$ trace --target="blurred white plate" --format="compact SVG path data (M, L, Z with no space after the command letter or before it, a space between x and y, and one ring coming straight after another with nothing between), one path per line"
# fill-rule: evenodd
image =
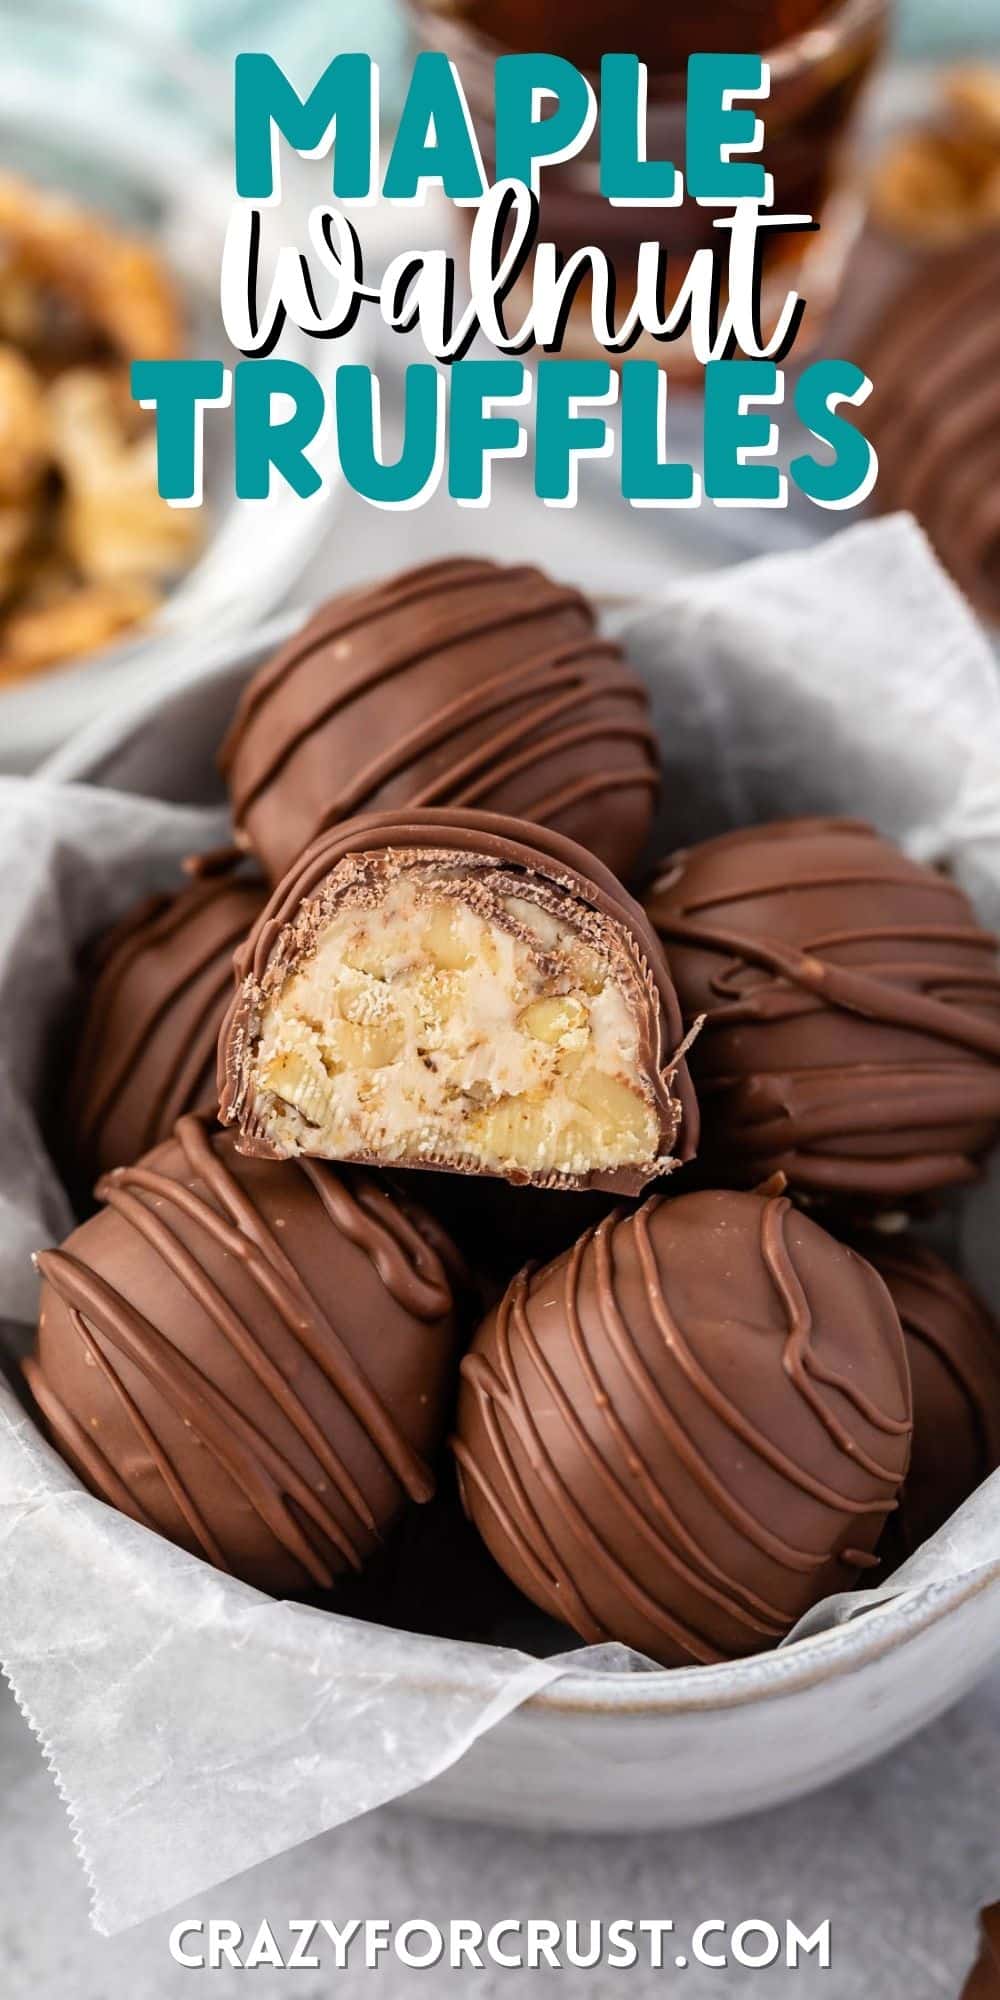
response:
M226 343L218 305L219 264L226 220L234 198L228 136L232 92L230 74L154 32L139 11L130 22L110 18L98 4L63 6L55 0L0 4L0 166L71 194L157 242L180 285L187 309L191 353L233 363L240 357ZM123 695L157 687L222 638L255 625L288 595L325 534L344 485L334 477L327 492L306 503L282 486L266 503L234 501L231 411L209 411L206 420L206 539L200 555L152 618L121 642L0 690L0 771L27 771ZM287 326L276 352L306 363L328 388L337 366L364 358L366 338L361 320L354 332L335 343L317 342ZM302 238L296 220L308 199L323 199L315 178L285 168L282 211L266 211L266 220L290 241Z

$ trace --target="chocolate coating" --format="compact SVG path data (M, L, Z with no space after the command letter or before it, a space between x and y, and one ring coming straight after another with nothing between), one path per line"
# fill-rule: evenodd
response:
M776 1644L810 1606L867 1567L907 1467L911 1422L909 1385L899 1319L883 1284L869 1265L778 1196L714 1192L648 1200L634 1215L607 1219L550 1267L516 1279L463 1360L455 1449L465 1504L495 1558L522 1591L589 1641L619 1639L668 1666L752 1654Z
M175 894L149 897L107 934L95 959L61 1125L69 1173L75 1183L89 1191L98 1175L134 1161L169 1135L178 1117L187 1112L215 1107L215 1057L219 1029L231 996L233 955L262 908L266 893L260 884L237 875L194 880Z
M914 1435L911 1462L898 1509L889 1526L885 1560L900 1561L937 1530L1000 1464L1000 1329L981 1300L948 1264L925 1246L904 1240L867 1238L857 1245L883 1278L899 1313L907 1348L914 1404Z
M712 839L664 863L646 899L646 908L666 946L685 1018L706 1017L691 1060L704 1118L703 1160L721 1181L752 1185L780 1169L794 1191L864 1208L889 1207L975 1178L978 1161L1000 1132L1000 983L996 939L981 927L963 891L943 874L909 859L866 824L816 817L752 827Z
M996 1903L980 1911L980 1953L962 1991L961 2000L1000 2000L1000 1903Z
M586 598L529 566L505 567L477 559L450 559L428 565L332 600L247 685L220 754L239 840L254 849L274 882L323 831L367 810L433 806L478 807L548 824L589 847L622 877L632 871L648 835L659 781L657 752L644 687L615 644L599 636Z
M1000 621L1000 285L1000 228L959 247L922 260L916 272L895 294L864 355L864 366L874 385L861 422L879 455L878 505L881 511L908 510L917 515L946 567L985 617Z
M273 1165L239 1157L231 1137L185 1117L171 1139L133 1167L117 1170L99 1186L105 1207L37 1261L43 1279L36 1355L24 1366L30 1390L57 1445L91 1490L139 1522L251 1584L277 1594L330 1587L341 1572L359 1569L408 1499L427 1500L435 1487L426 1456L439 1442L453 1390L455 1331L449 1275L417 1208L407 1211L374 1179L310 1163Z
M274 893L235 961L237 989L219 1037L219 1115L222 1123L238 1125L241 1149L275 1158L276 1148L263 1126L253 1073L261 1010L307 958L344 889L361 879L377 890L381 869L392 856L411 861L438 856L457 864L488 891L496 871L551 884L574 899L583 925L634 971L639 1060L657 1109L662 1154L653 1167L582 1174L513 1175L518 1181L553 1187L593 1187L623 1194L639 1193L650 1177L694 1156L699 1130L698 1106L681 1049L683 1033L680 1012L665 956L642 910L598 859L558 833L494 814L426 809L400 817L390 812L364 815L317 840ZM430 1155L392 1159L394 1167L476 1171L457 1161ZM369 1153L358 1153L362 1164L380 1164Z

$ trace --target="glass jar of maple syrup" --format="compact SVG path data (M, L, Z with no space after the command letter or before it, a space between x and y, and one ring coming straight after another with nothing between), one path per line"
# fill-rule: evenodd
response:
M410 0L422 45L443 51L459 68L488 175L493 178L493 65L502 53L542 50L559 54L596 79L603 53L627 49L648 65L647 156L684 165L687 60L695 52L750 52L762 54L770 67L770 98L753 108L766 124L762 161L773 180L775 213L813 216L817 231L766 231L761 321L767 328L769 295L779 304L789 288L803 293L808 306L795 351L797 361L817 337L863 217L859 178L850 173L848 143L858 102L886 39L893 0L652 0ZM585 151L565 164L545 166L541 176L539 237L554 242L565 255L591 244L606 252L614 263L621 307L631 299L639 243L653 238L676 260L678 284L693 252L704 245L721 246L712 211L686 196L677 209L612 208L600 195L596 136ZM564 339L563 352L594 351L586 296L581 293ZM680 343L657 356L681 372L692 363ZM530 265L521 287L530 286Z

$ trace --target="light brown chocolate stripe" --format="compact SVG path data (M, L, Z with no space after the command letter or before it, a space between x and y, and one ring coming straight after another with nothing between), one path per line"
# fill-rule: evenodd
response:
M872 1262L891 1288L906 1334L927 1346L959 1387L965 1399L981 1445L983 1476L1000 1461L1000 1329L968 1286L939 1258L914 1245L894 1250L890 1241L879 1240L872 1248ZM934 1309L936 1303L945 1307L963 1333L960 1341L950 1329L947 1339Z
M555 818L584 833L591 811L613 866L626 871L635 860L659 785L658 750L644 687L614 642L601 636L585 596L525 564L509 568L476 558L455 558L350 593L327 604L246 687L220 754L241 845L255 847L275 880L308 842L349 816L385 805L480 805L530 818ZM604 826L597 821L602 796L611 819Z
M211 975L211 982L193 1019L185 1017L183 1034L165 1042L163 1072L156 1088L148 1094L142 1133L136 1135L136 1155L144 1151L183 1114L210 1097L219 1020L232 977L232 957L260 906L262 892L250 883L215 876L182 889L176 895L148 898L104 942L85 1016L84 1031L76 1054L67 1107L67 1123L80 1153L100 1152L101 1132L132 1083L134 1068L147 1042L164 1026L190 990ZM110 1029L122 988L142 959L162 952L166 973L152 1007L136 1006L114 1038ZM221 928L211 928L212 912L222 917ZM207 916L197 951L191 946Z
M316 830L317 835L363 809L366 801L427 751L440 750L470 724L537 695L535 708L493 732L483 744L439 768L429 782L413 791L414 808L444 804L485 807L499 787L566 750L594 740L633 740L651 755L657 744L639 688L632 692L615 671L601 675L590 665L602 652L617 653L592 641L556 648L484 683L439 712L430 723L400 734L390 750L357 773L353 784L336 795ZM608 788L639 785L655 793L659 786L658 771L648 758L622 770L581 776L563 789L541 794L525 807L523 817L544 819ZM551 725L578 712L582 696L599 697L606 693L633 702L640 711L633 722L610 723L603 718L581 723L566 720L558 731ZM236 809L240 813L276 773L270 770ZM540 727L546 731L540 741L529 740ZM324 711L323 719L344 703L340 701ZM553 691L561 688L566 692L553 699Z
M68 1115L85 1140L90 1140L130 1070L151 1022L133 1022L131 1035L117 1048L115 1067L87 1103L87 1087L92 1084L95 1054L106 1033L108 1018L118 984L151 942L170 941L184 921L178 914L174 897L164 895L146 899L103 941L68 1101ZM161 1017L171 999L165 994L155 1018ZM183 983L190 984L202 968L193 967Z
M525 564L501 572L494 565L458 558L423 565L334 599L321 608L267 665L259 670L243 693L219 753L220 768L228 771L238 739L261 705L295 668L325 644L348 636L388 611L413 610L444 595L494 581L501 574L522 599L538 580L538 573ZM591 616L583 595L571 587L559 586L556 607L576 607ZM554 601L551 583L540 596L546 605ZM357 683L359 689L367 683L364 676Z
M388 1292L412 1315L431 1324L451 1310L451 1296L437 1252L387 1192L375 1182L360 1180L349 1190L338 1177L328 1174L320 1163L305 1159L299 1164L338 1231L368 1254Z
M206 1098L210 1085L220 1009L231 987L231 957L246 933L241 925L226 939L218 972L182 1047L177 1050L177 1067L166 1072L159 1090L150 1097L141 1151L149 1150L160 1131L171 1126L195 1100L204 1081ZM121 1094L128 1087L134 1062L147 1038L165 1018L180 995L205 975L210 959L192 969L146 1020L135 1019L132 1039L118 1042L115 1064L78 1123L79 1138L86 1147L93 1144ZM106 1019L95 1025L94 1033L102 1038L107 1031ZM86 1048L82 1045L81 1067L87 1067Z
M242 1317L170 1224L171 1209L182 1214L238 1261L296 1342L315 1362L352 1412L380 1457L413 1500L427 1499L434 1486L430 1470L410 1446L259 1212L216 1152L200 1120L183 1119L175 1131L191 1176L206 1192L144 1166L116 1171L98 1192L172 1271L253 1373L325 1472L361 1530L371 1533L376 1525L368 1503L318 1427L283 1369L264 1350L249 1320ZM334 1577L322 1545L339 1550L349 1565L360 1567L361 1551L316 1490L205 1375L111 1285L66 1251L48 1251L37 1259L43 1277L70 1311L77 1332L115 1390L122 1407L207 1559L226 1568L225 1557L162 1446L142 1419L115 1368L116 1353L137 1366L238 1487L263 1524L317 1585L329 1588ZM383 1210L362 1184L357 1196L331 1172L314 1168L309 1176L332 1220L369 1254L388 1290L405 1309L431 1322L449 1309L451 1292L432 1249L387 1199ZM27 1379L58 1439L102 1492L119 1504L125 1477L107 1466L93 1439L80 1440L80 1429L33 1362L26 1365ZM147 1519L130 1492L130 1513Z
M357 776L352 787L342 795L341 817L361 808L368 796L426 749L441 749L470 722L512 703L533 700L537 707L521 717L516 734L521 736L545 719L547 698L559 681L559 669L574 666L571 683L577 704L583 692L622 694L641 708L645 706L640 685L623 683L621 674L600 666L601 661L618 661L618 648L590 632L581 642L556 644L526 659L517 670L476 685L470 694L450 703L429 725L403 733L394 743L380 776L377 764ZM576 592L559 592L555 600L524 598L492 615L468 616L453 627L442 622L422 628L420 642L384 649L367 669L342 682L324 703L313 707L299 726L273 731L268 754L252 778L233 788L233 817L241 821L262 791L273 782L303 740L363 695L452 647L464 647L520 624L530 626L543 610L547 614L580 602ZM318 634L273 683L278 688L295 667L308 663L337 636L336 627ZM635 724L634 735L647 746L655 747L655 736L645 716ZM224 769L230 768L241 731L235 724L234 735L224 750ZM568 740L555 731L546 743L547 756ZM440 782L447 785L451 775L446 765Z
M918 374L907 385L893 384L896 362L892 362L887 387L904 390L902 394L878 396L880 472L883 462L919 500L925 483L925 468L946 454L950 442L961 451L976 441L983 423L997 414L997 391L989 370L997 355L997 335L992 320L970 318L964 325L952 318L950 338L944 347L924 332L918 340L915 358ZM957 400L944 408L939 407L941 397L957 391ZM994 285L1000 285L1000 262L994 270ZM926 420L932 412L937 420L929 427ZM913 464L903 461L912 452Z
M987 618L1000 619L1000 392L997 387L1000 340L997 331L996 300L1000 293L1000 233L995 224L971 242L921 261L914 276L894 293L862 360L876 387L866 411L866 427L879 454L880 475L875 504L883 511L906 508L916 513L953 576Z
M1000 279L1000 235L985 244L946 253L935 262L937 276L947 275L947 283L930 283L926 264L903 296L908 304L918 303L920 310L898 310L902 301L897 297L865 355L865 366L875 382L875 403L881 432L883 425L899 419L901 405L905 406L912 389L922 383L927 356L946 355L949 335L958 327L982 325L984 300L993 298Z
M578 778L564 795L542 793L525 808L524 817L545 816L603 791L640 785L654 793L659 789L655 733L647 718L641 687L630 688L617 670L600 671L601 658L618 659L617 649L593 639L573 645L555 645L449 705L424 726L399 733L389 751L356 773L351 784L334 795L314 835L364 809L367 801L429 751L441 753L472 724L517 704L522 710L515 722L495 731L478 750L448 758L439 754L434 779L414 791L413 805L487 803L499 788L539 764L549 765L566 751L592 740L618 738L633 741L646 754L632 766ZM292 731L274 732L269 757L243 786L234 788L233 813L239 823L279 774L304 740L354 701L362 691L382 684L445 646L439 637L415 652L388 654L363 678L341 689ZM582 725L562 718L576 715L582 700L593 701L607 695L636 706L636 720L611 723L605 717ZM537 615L531 608L457 632L449 643L460 646ZM560 702L550 697L561 684L568 690ZM529 740L540 727L546 731L542 741Z
M744 1443L792 1485L838 1511L868 1513L869 1502L857 1503L814 1477L765 1436L699 1366L674 1315L670 1314L649 1232L649 1205L635 1216L635 1229L650 1308L667 1348L708 1407ZM785 1357L787 1370L825 1427L830 1416L808 1389L807 1374L821 1371L808 1345L812 1324L808 1303L785 1243L783 1224L790 1205L784 1196L769 1199L761 1218L761 1252L784 1308L788 1330ZM733 1510L728 1494L715 1481L710 1492L714 1502L726 1511L747 1537L788 1567L806 1569L815 1566L812 1559L795 1550L761 1524L753 1524L745 1514ZM867 1399L859 1399L857 1389L821 1376L849 1398L871 1424L895 1437L907 1434L909 1421L885 1419ZM867 1460L842 1425L830 1432L839 1449L866 1466L876 1480L892 1480L894 1475L886 1468ZM699 1457L687 1447L691 1470L703 1481L707 1475ZM610 1260L606 1255L605 1298L614 1307ZM677 1449L676 1432L669 1441ZM621 1322L623 1341L629 1338Z
M934 989L982 993L1000 1008L1000 974L993 970L969 971L933 960L897 961L875 976L819 958L822 940L809 941L800 949L763 943L741 932L671 916L657 923L665 940L729 954L742 962L724 969L711 982L721 1004L707 1015L703 1032L714 1033L742 1022L776 1023L810 1009L817 1012L832 1006L890 1026L907 1028L1000 1061L1000 1022L966 1012L954 1001L938 1001ZM840 945L877 945L886 933L874 928L839 933ZM916 942L930 943L955 941L955 929L922 926L909 932ZM759 982L735 997L729 997L748 966L772 974L771 982ZM962 939L996 955L996 940L982 932L972 938L965 932ZM978 1088L1000 1109L1000 1077L991 1085L981 1078ZM912 991L897 981L911 980L918 990Z
M902 1325L910 1370L914 1411L913 1450L897 1513L889 1525L882 1552L890 1569L938 1532L983 1481L1000 1466L1000 1327L967 1282L926 1245L907 1237L855 1234L851 1241L885 1282Z
M592 1642L609 1637L587 1600L588 1577L604 1574L620 1597L692 1658L705 1664L723 1657L701 1632L680 1620L668 1603L655 1600L602 1536L594 1522L593 1493L600 1489L624 1515L630 1532L654 1550L666 1576L680 1579L723 1609L756 1643L776 1641L789 1626L786 1612L751 1592L696 1543L676 1515L636 1438L626 1430L587 1343L579 1308L582 1265L590 1260L603 1337L651 1421L646 1437L657 1439L667 1456L681 1460L698 1489L755 1546L784 1568L804 1574L822 1567L826 1558L790 1545L731 1496L700 1450L686 1436L649 1371L620 1308L615 1288L613 1242L616 1230L634 1231L650 1313L667 1349L711 1414L791 1485L826 1505L837 1520L894 1512L900 1472L863 1447L822 1392L830 1387L853 1406L876 1436L905 1441L911 1428L908 1416L894 1417L852 1384L821 1365L811 1346L812 1313L783 1226L792 1206L784 1196L761 1203L761 1252L785 1320L782 1368L848 1465L862 1468L885 1494L855 1498L817 1479L748 1419L699 1364L667 1300L649 1226L665 1199L656 1195L631 1217L613 1214L582 1238L562 1266L562 1318L607 1433L607 1450L600 1450L565 1393L532 1325L532 1274L522 1273L498 1309L493 1359L475 1351L462 1362L462 1376L476 1399L494 1461L493 1476L460 1435L451 1442L461 1475L491 1512L548 1602ZM561 1560L517 1469L512 1446L525 1458L548 1503L567 1525L584 1558L578 1571ZM518 1355L523 1355L542 1381L549 1436L556 1413L568 1441L561 1462L577 1466L580 1492L560 1473L519 1375ZM630 1493L620 1473L627 1473L668 1528L668 1540ZM841 1561L862 1568L874 1561L869 1551L844 1549Z
M976 1164L948 1134L1000 1116L1000 977L996 938L977 925L964 892L944 876L913 864L861 823L815 820L748 829L680 855L659 872L646 898L646 907L669 950L685 1008L706 1014L695 1065L699 1094L720 1138L768 1166L784 1165L796 1186L821 1193L857 1190L902 1197L973 1178ZM913 1042L872 1039L870 1056L838 1066L832 1025L828 1059L795 1065L784 1056L781 1029L827 1014L850 1016L902 1037L923 1037L941 1052L915 1053ZM829 899L811 934L791 941L768 930L784 896L843 899L844 922L830 921ZM849 921L854 896L881 899L885 920ZM736 1048L735 1030L758 1039L740 1041L747 1073L737 1072L715 1045ZM882 1156L864 1142L853 1160L844 1143L879 1133ZM907 898L920 900L922 915L907 919ZM780 867L782 836L789 861ZM929 1134L941 1133L937 1151Z
M53 1390L33 1356L24 1362L24 1372L33 1398L66 1459L77 1467L91 1489L140 1524L154 1531L157 1525L98 1443L92 1431L86 1430ZM190 1519L190 1510L185 1512L187 1495L177 1481L168 1460L164 1462L157 1442L107 1361L77 1307L71 1309L72 1327L94 1366L100 1369L117 1399L126 1407L131 1422L185 1519ZM197 1534L203 1548L217 1551L209 1558L225 1569L225 1561L203 1522Z
M568 1325L583 1350L597 1405L608 1420L617 1446L633 1477L641 1478L644 1494L692 1559L690 1563L656 1529L599 1450L567 1398L532 1331L527 1308L528 1278L523 1273L506 1296L498 1320L499 1371L481 1356L471 1354L463 1365L464 1378L508 1421L556 1509L593 1558L613 1576L620 1593L667 1635L691 1648L695 1636L644 1590L608 1547L547 1454L529 1402L521 1389L511 1348L511 1333L537 1368L587 1471L625 1512L632 1530L651 1547L664 1567L685 1578L728 1610L732 1597L747 1607L746 1628L775 1639L784 1628L769 1606L704 1558L656 1483L646 1461L617 1418L582 1337L576 1295L580 1258L596 1231L576 1245L565 1267L563 1296ZM506 1445L502 1461L510 1490L508 1520L518 1518L534 1529L537 1520ZM584 1599L581 1578L573 1578L552 1558L561 1598L567 1602L567 1584L596 1636L606 1636ZM495 1489L483 1475L459 1438L452 1445L463 1475L472 1477L495 1512L500 1512ZM719 1579L725 1588L719 1590L711 1579ZM679 1434L670 1418L674 1442Z
M758 1629L765 1630L774 1617L773 1609L701 1551L666 1498L647 1460L619 1418L587 1346L578 1303L581 1262L588 1242L596 1239L596 1231L581 1239L569 1256L564 1275L563 1304L573 1350L610 1435L611 1444L641 1486L646 1502L664 1521L689 1558L724 1588L724 1595L709 1591L722 1604L733 1594L766 1621ZM692 1572L677 1560L676 1550L659 1535L594 1445L565 1397L561 1397L563 1412L586 1459L605 1489L613 1492L618 1504L624 1507L636 1532L652 1543L661 1559L689 1576ZM697 1455L689 1452L684 1434L653 1389L653 1400L660 1418L659 1430L666 1443L688 1462L697 1462ZM611 1227L604 1228L602 1272L605 1326L614 1310L611 1274ZM556 1379L539 1343L533 1339L522 1296L520 1326L531 1347L532 1358L550 1388ZM781 1545L793 1567L812 1568L814 1558L801 1556ZM626 1348L632 1345L626 1333Z

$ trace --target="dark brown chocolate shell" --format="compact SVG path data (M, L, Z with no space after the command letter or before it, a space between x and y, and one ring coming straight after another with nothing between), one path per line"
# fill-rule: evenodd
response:
M190 1111L215 1108L216 1049L219 1029L231 997L233 956L263 907L267 894L261 882L227 874L191 881L174 894L148 897L105 936L93 956L66 1101L58 1119L66 1170L77 1189L89 1192L99 1175L132 1162L169 1136L178 1117Z
M867 1263L778 1196L713 1192L647 1200L634 1214L606 1219L553 1264L517 1278L480 1330L463 1364L455 1449L465 1504L494 1558L523 1592L590 1642L619 1640L666 1665L715 1662L774 1647L811 1606L867 1570L906 1471L911 1431L910 1391L901 1330L888 1290Z
M880 458L876 500L881 511L912 511L924 527L942 562L984 617L1000 622L1000 229L993 227L967 243L921 260L915 273L894 294L861 359L874 385L861 421Z
M38 1255L42 1287L36 1354L25 1366L30 1391L56 1444L92 1491L139 1522L252 1585L279 1594L329 1588L341 1572L358 1571L408 1500L427 1500L435 1488L429 1457L440 1441L453 1394L456 1337L453 1291L437 1227L371 1177L314 1163L265 1163L238 1155L232 1137L185 1117L170 1140L99 1186L104 1206L56 1249Z
M556 832L493 814L429 809L398 816L393 813L368 814L332 831L313 844L274 893L236 961L237 989L219 1038L219 1115L224 1124L237 1125L242 1149L276 1157L256 1100L255 1059L262 1010L307 958L344 889L362 881L376 887L384 864L440 856L487 883L493 873L552 884L578 907L580 923L627 960L634 979L639 1060L656 1105L661 1150L654 1167L579 1175L511 1176L536 1186L604 1188L619 1194L638 1194L651 1177L693 1157L698 1141L698 1104L687 1072L680 1011L664 953L643 911L601 861ZM352 1156L367 1164L473 1172L454 1159L430 1154L382 1161L365 1151Z
M914 1402L914 1436L910 1469L882 1553L886 1560L899 1561L932 1535L1000 1464L1000 1328L984 1303L958 1273L928 1247L905 1238L858 1238L858 1246L884 1280L896 1306L906 1342Z
M429 564L331 600L250 680L219 756L230 791L238 839L256 852L276 883L307 846L328 829L366 811L434 806L496 811L551 826L588 846L622 877L632 872L647 839L659 783L658 754L644 686L615 643L599 635L586 597L530 567L456 558Z
M1000 1134L1000 980L997 939L981 926L963 890L943 873L911 859L862 822L815 818L770 823L714 838L663 863L644 904L665 945L686 1019L705 1018L691 1061L703 1114L703 1165L719 1184L753 1185L781 1170L795 1192L858 1210L890 1209L975 1179L981 1158Z

